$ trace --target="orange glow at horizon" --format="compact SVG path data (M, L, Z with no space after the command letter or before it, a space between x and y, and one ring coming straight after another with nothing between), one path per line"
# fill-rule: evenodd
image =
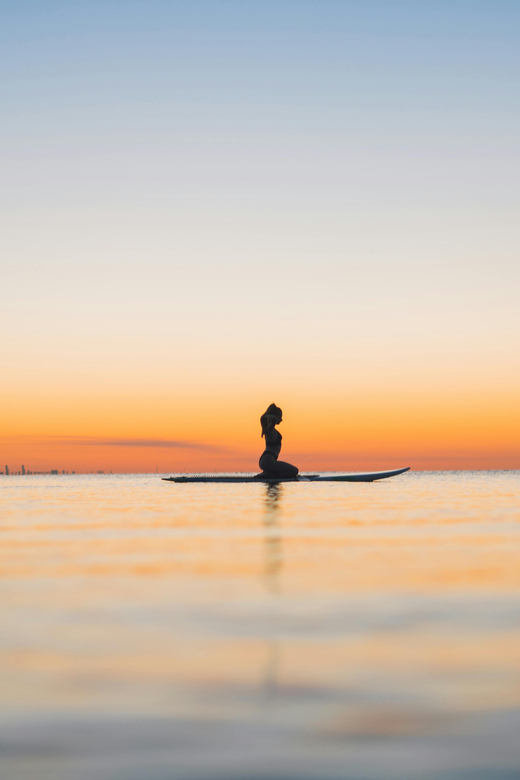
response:
M520 414L514 397L501 398L501 403L490 403L486 397L463 397L403 394L386 398L384 392L354 396L347 398L296 395L287 403L274 394L240 399L224 393L211 397L154 398L153 402L136 396L46 399L42 404L12 403L0 443L0 471L7 464L12 472L20 470L21 464L34 472L47 470L137 472L256 470L263 443L260 436L259 415L272 399L284 406L284 420L280 427L284 439L281 457L295 463L303 470L376 470L407 465L417 470L490 468L519 469Z

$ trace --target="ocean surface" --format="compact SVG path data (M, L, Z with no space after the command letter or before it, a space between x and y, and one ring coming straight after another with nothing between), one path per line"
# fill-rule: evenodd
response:
M0 476L1 560L1 599L0 777L4 780L476 780L520 779L520 472L474 472L413 472L376 483L226 484L181 485L161 481L159 475Z

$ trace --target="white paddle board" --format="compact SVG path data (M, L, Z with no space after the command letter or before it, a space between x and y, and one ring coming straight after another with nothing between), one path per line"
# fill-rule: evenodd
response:
M371 482L376 480L388 478L408 471L410 467L407 467L388 471L370 472L354 472L348 473L327 475L313 474L303 474L299 475L295 478L269 478L265 477L224 475L216 476L205 475L181 476L162 478L163 480L178 483L269 483L292 482L319 482L323 481L332 482Z

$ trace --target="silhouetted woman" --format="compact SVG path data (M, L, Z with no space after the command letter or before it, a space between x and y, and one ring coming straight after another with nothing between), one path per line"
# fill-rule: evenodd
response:
M257 477L280 478L293 478L297 476L299 472L298 468L288 463L278 460L282 444L282 436L275 426L282 422L282 410L273 403L268 408L260 419L262 430L262 437L265 437L265 449L260 458L259 463L262 473Z

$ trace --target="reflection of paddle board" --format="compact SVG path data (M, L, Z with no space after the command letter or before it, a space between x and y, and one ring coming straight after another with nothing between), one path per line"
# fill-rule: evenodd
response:
M248 476L210 476L202 475L161 478L165 481L170 481L178 483L266 483L293 482L315 482L319 481L338 482L369 482L394 476L410 470L408 466L397 470L373 472L366 473L360 472L326 475L313 474L305 475L300 475L295 478L271 478Z

